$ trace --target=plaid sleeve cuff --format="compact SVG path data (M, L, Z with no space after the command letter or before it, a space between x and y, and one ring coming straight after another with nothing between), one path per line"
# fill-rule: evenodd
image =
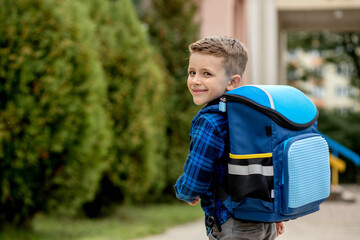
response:
M198 197L196 196L191 196L181 193L181 192L179 185L180 185L179 182L181 179L181 177L180 177L177 182L175 186L174 185L176 196L177 198L181 200L185 201L189 203L191 203Z

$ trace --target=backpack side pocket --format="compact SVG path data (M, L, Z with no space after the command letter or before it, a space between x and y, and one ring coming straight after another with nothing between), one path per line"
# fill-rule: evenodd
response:
M289 139L284 142L284 155L281 192L282 200L281 214L286 215L293 215L308 211L311 211L327 198L330 193L330 175L329 152L328 146L326 141L321 135L314 133L310 133L297 136Z

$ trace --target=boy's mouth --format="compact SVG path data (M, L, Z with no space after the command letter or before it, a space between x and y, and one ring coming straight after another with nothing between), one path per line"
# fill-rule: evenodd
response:
M193 94L197 95L200 94L207 92L207 90L205 89L192 89Z

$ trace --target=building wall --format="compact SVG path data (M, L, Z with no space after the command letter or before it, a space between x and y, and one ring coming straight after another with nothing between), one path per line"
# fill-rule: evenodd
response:
M220 36L228 36L233 37L244 43L248 47L247 27L248 23L247 18L247 0L203 0L198 3L200 11L199 22L201 23L200 38L217 35ZM249 74L249 63L242 78L242 84L248 84L249 82L248 78Z
M200 6L201 37L216 35L224 35L236 38L245 44L249 51L249 59L246 72L243 77L243 84L274 84L278 83L278 63L277 22L275 3L274 0L204 0L199 2Z
M201 11L201 36L203 37L207 36L218 35L233 36L234 22L234 0L224 0L220 1L216 0L203 0L202 3L200 11Z
M287 62L296 68L288 73L292 76L287 77L291 80L291 84L306 93L313 101L319 109L335 109L341 112L349 110L360 111L360 104L358 101L359 95L359 91L356 87L351 86L350 79L351 71L353 70L351 66L345 63L336 65L324 62L324 60L317 51L309 52L305 52L302 50L297 50L288 53ZM317 73L316 75L308 76L306 81L301 80L304 76L306 69Z
M279 10L318 10L339 9L349 9L360 8L360 0L300 0L302 1L296 0L276 0L276 5Z
M360 108L359 103L355 97L355 96L359 96L359 92L356 88L351 86L349 77L338 72L334 64L327 64L324 69L324 74L323 78L325 79L324 83L325 93L324 100L326 104L324 108L331 109L336 109L340 111L353 110L359 111Z
M248 21L248 38L250 55L249 74L250 82L254 84L278 84L278 37L277 18L275 4L273 0L252 0L247 3Z
M286 84L286 31L291 30L320 30L329 29L360 30L360 0L248 0L193 0L199 3L200 9L201 36L218 35L225 35L234 37L245 43L249 50L249 62L245 76L246 83L263 84Z

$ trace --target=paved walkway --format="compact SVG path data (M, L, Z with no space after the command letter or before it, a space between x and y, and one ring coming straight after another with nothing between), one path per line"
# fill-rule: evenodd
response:
M276 239L283 240L351 240L360 239L360 186L351 185L344 187L347 193L354 194L356 201L353 203L342 201L327 201L321 205L321 210L313 214L294 220L285 223L285 233ZM206 240L205 230L203 220L200 220L172 228L163 234L149 237L137 240Z

